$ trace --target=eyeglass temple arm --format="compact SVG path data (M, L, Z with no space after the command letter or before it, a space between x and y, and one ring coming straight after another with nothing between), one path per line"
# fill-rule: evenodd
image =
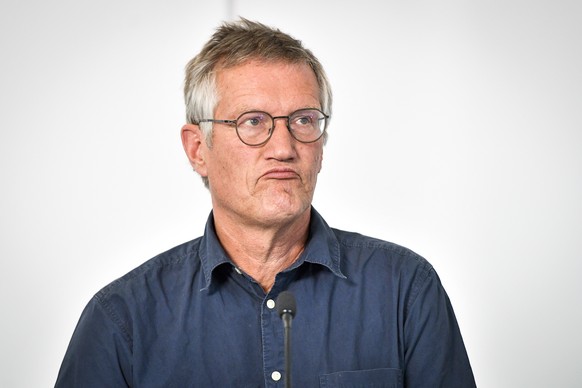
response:
M198 124L204 122L220 123L229 124L236 124L236 120L226 120L208 119L201 119L194 123L194 124Z

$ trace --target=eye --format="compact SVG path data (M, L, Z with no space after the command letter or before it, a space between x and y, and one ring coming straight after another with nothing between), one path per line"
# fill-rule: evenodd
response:
M259 118L255 117L256 118L250 118L245 121L245 124L253 126L256 126L260 124L261 120Z
M317 110L311 109L307 109L298 111L291 115L290 119L291 123L291 126L298 130L302 129L307 130L311 130L316 129L319 127L321 119L323 118L322 113Z
M300 116L302 117L298 117L296 121L299 124L304 125L308 125L313 123L313 117L309 116Z
M308 112L301 112L292 117L292 123L296 125L303 126L313 126L313 125L316 120L315 116L312 114Z
M258 127L263 127L268 120L266 114L259 112L249 112L244 114L238 119L237 123L239 127L253 128Z

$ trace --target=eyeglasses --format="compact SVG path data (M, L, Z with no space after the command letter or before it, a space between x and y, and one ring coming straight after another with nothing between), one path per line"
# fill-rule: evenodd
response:
M267 143L271 137L274 131L274 123L276 119L287 119L287 128L293 137L298 141L304 143L311 143L320 139L323 135L326 129L329 117L318 109L312 108L307 109L300 109L286 116L278 116L274 117L267 112L259 111L252 111L243 113L235 120L226 120L204 119L199 120L196 124L203 122L208 122L234 125L236 130L237 135L244 144L251 146L261 146Z

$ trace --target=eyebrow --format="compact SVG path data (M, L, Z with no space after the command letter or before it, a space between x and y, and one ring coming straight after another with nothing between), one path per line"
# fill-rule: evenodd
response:
M279 115L275 115L267 110L259 108L252 108L248 107L250 108L241 109L237 109L236 112L234 119L245 113L250 112L264 112L269 114L273 116L277 116ZM306 106L298 108L289 111L285 116L291 115L290 114L298 111L312 109L316 109L321 111L324 113L320 107L309 106Z

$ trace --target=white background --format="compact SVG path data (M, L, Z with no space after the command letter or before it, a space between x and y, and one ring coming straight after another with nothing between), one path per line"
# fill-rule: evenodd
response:
M400 243L422 254L435 266L454 305L479 387L582 387L582 263L582 2L561 0L433 1L258 1L128 0L78 1L4 0L0 8L0 303L0 387L51 387L78 318L90 297L103 286L158 253L201 234L210 206L209 195L183 155L178 133L184 118L181 91L184 65L200 48L220 22L239 15L274 25L304 41L322 61L334 86L335 104L315 205L331 225Z

